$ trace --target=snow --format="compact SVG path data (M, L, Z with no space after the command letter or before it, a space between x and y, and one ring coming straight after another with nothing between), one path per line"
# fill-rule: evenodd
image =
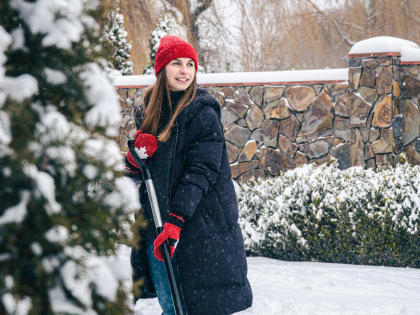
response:
M96 312L93 312L89 309L82 310L74 305L76 304L72 304L66 296L62 288L57 286L49 290L48 294L50 302L51 307L54 312L58 314L79 314L92 315L96 315Z
M6 112L2 111L0 111L0 144L8 145L12 139L10 129L10 121L9 117ZM0 152L0 157L3 156L2 149Z
M85 82L88 87L86 93L89 103L94 105L86 114L85 119L87 125L91 128L98 126L106 128L105 135L112 137L118 136L119 132L119 124L121 120L121 113L117 93L103 71L99 67L97 64L90 64L90 66L86 66L86 70L81 75L81 77Z
M67 78L63 72L46 67L44 70L46 77L48 83L53 84L62 84L66 82L67 80Z
M147 86L151 85L155 82L156 78L154 75L132 75L130 76L113 76L112 79L114 85L118 87L119 86L127 86L134 85Z
M10 207L4 210L3 214L0 217L0 225L11 223L21 223L25 217L27 213L27 208L26 208L29 201L30 196L30 192L28 191L23 191L21 194L21 199L19 203L15 206Z
M401 62L416 62L420 61L420 50L419 48L404 46L406 47L402 47L401 52Z
M10 3L11 7L17 10L25 21L27 22L33 34L46 34L42 41L43 46L54 46L65 49L70 49L73 42L79 41L84 30L80 17L82 16L83 0L39 0L33 3L22 0L12 0ZM59 13L59 18L56 17Z
M49 241L53 243L64 243L67 239L69 235L67 228L61 225L57 226L55 226L53 227L45 233L45 238Z
M396 52L401 54L401 61L404 62L416 61L420 61L420 47L416 43L406 40L394 37L386 36L380 36L363 40L357 43L353 46L349 52L350 55L355 54L383 53Z
M110 193L106 196L105 203L112 207L116 208L124 206L124 209L129 213L140 209L140 204L138 194L138 189L132 180L127 177L121 177L116 179L116 190Z
M75 152L71 147L67 146L57 146L55 147L49 147L46 149L46 153L49 158L60 162L63 167L64 170L68 172L70 176L75 176L78 166Z
M2 82L0 80L0 89L5 89L10 97L19 102L20 102L38 92L38 83L36 79L32 76L28 74L23 74L17 77L5 77Z
M289 262L260 257L248 257L248 277L254 294L253 305L250 309L236 314L275 315L365 315L420 315L420 270L416 269L375 266L363 266L309 262ZM129 259L129 249L124 247L114 261L109 264L120 274L125 270L125 280L130 282ZM156 299L138 300L134 308L136 315L160 314L160 307Z
M7 59L4 53L4 52L10 44L12 40L10 36L4 29L1 25L0 27L0 86L4 78L5 72L4 63L5 63ZM1 97L3 93L0 88L0 108L2 108L3 102L4 101Z
M11 48L13 50L25 49L24 42L25 44L24 32L22 28L15 28L10 34L12 37L13 42Z
M49 144L56 141L63 141L68 135L70 131L70 125L68 121L64 115L59 112L55 106L50 105L45 108L40 107L36 109L40 115L40 120L37 124L36 129L36 135L40 142L44 144ZM34 108L36 107L34 104Z
M85 141L84 146L84 152L89 156L103 162L106 167L114 167L115 170L119 171L123 170L123 158L118 144L114 141L109 140L105 138L99 138L95 139L89 139Z
M43 251L42 252L42 248L39 243L32 243L30 247L31 247L32 252L36 255L39 256L41 255Z
M89 269L89 280L95 284L98 294L106 298L110 301L115 301L118 288L119 284L118 279L112 272L110 268L107 263L107 258L104 257L90 256L87 265Z
M85 165L83 169L83 174L88 178L92 180L92 179L96 177L98 173L98 169L94 166L89 164L87 165Z
M102 296L111 301L115 301L119 283L117 278L112 271L108 263L109 258L88 253L83 249L79 247L65 247L66 255L73 260L68 260L60 270L60 274L66 289L70 291L73 295L87 307L86 309L79 309L75 304L71 303L65 295L62 287L58 285L49 290L49 297L52 308L56 313L89 314L98 314L92 308L92 295L93 285L97 293ZM59 266L58 260L54 258L48 260L44 258L43 263L45 269L50 272ZM86 269L82 269L74 260L84 260Z
M255 83L295 82L324 81L348 81L348 68L340 68L338 69L326 69L306 70L284 71L251 72L210 73L203 74L199 73L197 76L198 84L232 84ZM153 84L155 81L155 75L136 75L130 76L113 77L115 86L147 86Z
M49 215L55 214L61 211L61 205L56 201L55 196L55 184L54 180L48 173L38 170L35 165L25 165L24 170L27 176L31 177L35 182L37 190L47 201L45 208Z
M9 293L5 293L2 297L5 308L6 307L8 314L23 315L27 315L32 305L30 297L26 297L20 301L16 301L14 297Z

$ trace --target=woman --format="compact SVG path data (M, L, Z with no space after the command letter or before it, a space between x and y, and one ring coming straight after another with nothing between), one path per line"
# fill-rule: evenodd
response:
M148 222L147 228L140 231L145 244L132 253L132 265L135 279L141 279L142 298L153 297L153 289L155 289L164 314L174 314L171 297L160 250L161 244L168 239L174 244L178 240L177 246L170 246L184 297L184 307L189 315L222 315L235 313L250 307L252 303L252 292L247 277L247 266L241 230L237 222L238 218L237 202L232 181L220 116L220 108L216 100L203 89L197 88L196 75L198 64L197 52L190 44L175 36L166 36L162 39L155 58L156 83L145 92L144 101L144 115L137 115L138 130L135 139L135 146L146 154L148 166L152 174L164 225L163 231L157 237L150 208L144 185L140 188L140 196L144 214ZM126 168L130 176L140 180L140 172L131 155L127 153Z

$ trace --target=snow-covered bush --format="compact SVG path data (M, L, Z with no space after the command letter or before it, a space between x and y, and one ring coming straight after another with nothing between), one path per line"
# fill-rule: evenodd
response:
M260 255L288 260L305 260L362 264L420 267L420 167L407 164L399 164L395 168L378 171L356 167L341 171L334 162L329 165L325 164L319 167L309 165L289 171L277 177L244 185L239 198L240 220L248 253L252 255Z
M103 56L99 40L100 30L94 17L101 16L101 11L95 7L100 1L72 0L7 0L0 3L0 314L38 315L65 314L129 314L128 293L106 263L106 257L112 255L121 242L127 242L131 236L130 217L139 206L136 187L127 179L122 176L123 160L115 139L118 135L121 117L118 96L113 86L96 61Z

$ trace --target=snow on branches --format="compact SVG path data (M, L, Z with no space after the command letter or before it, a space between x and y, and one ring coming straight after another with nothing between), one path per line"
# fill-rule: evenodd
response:
M334 262L395 265L420 267L420 261L417 254L420 247L419 237L420 231L420 167L407 164L399 164L395 168L378 171L357 167L341 170L334 164L317 167L309 165L289 171L278 177L245 185L239 198L240 218L247 249L250 253L290 260L312 260Z
M133 62L129 61L132 45L127 39L127 32L124 27L124 19L123 15L119 12L119 8L115 9L117 10L112 10L107 14L106 19L106 23L104 27L104 33L101 39L102 41L107 42L110 47L111 52L110 59L108 62L109 72L112 69L118 71L122 75L129 75L133 74Z
M150 64L144 68L143 74L148 75L155 75L154 68L154 64L156 55L161 39L166 35L170 34L171 30L176 24L174 19L166 16L159 19L158 24L152 33L149 40L150 56Z
M96 18L101 12L92 4L100 2L80 0L10 0L0 6L0 279L0 314L52 314L61 313L84 314L123 314L127 309L128 289L121 286L119 276L112 272L106 262L106 256L112 255L122 242L128 242L131 236L130 223L132 213L140 207L136 185L120 175L123 169L122 156L115 139L118 134L121 117L118 96L107 75L98 64L102 51Z

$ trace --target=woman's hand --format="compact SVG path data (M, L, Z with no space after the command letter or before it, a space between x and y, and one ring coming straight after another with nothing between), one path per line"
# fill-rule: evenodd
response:
M138 154L141 159L146 159L153 156L158 146L156 137L154 135L142 132L142 130L138 130L134 137L135 141L134 144L134 148ZM127 159L132 166L139 168L137 164L129 151L127 153Z
M171 213L169 213L168 221L164 224L162 232L158 235L153 244L154 246L154 255L159 261L163 261L163 257L160 246L168 239L170 254L172 259L175 250L177 241L179 240L182 229L184 223L184 219L178 215Z

